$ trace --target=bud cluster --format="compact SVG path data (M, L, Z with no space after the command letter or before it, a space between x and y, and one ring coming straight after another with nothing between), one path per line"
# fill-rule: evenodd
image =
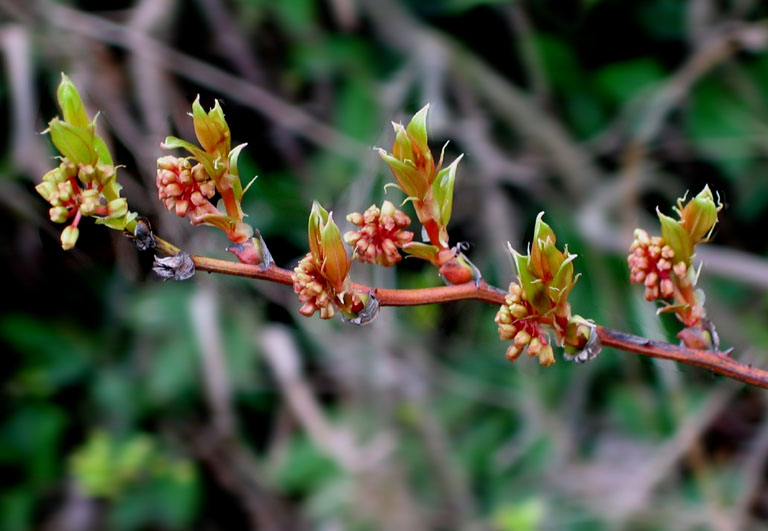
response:
M333 220L333 216L318 203L314 202L309 218L308 227L308 236L310 251L299 263L292 276L294 290L299 296L300 301L304 303L300 310L303 315L310 316L319 310L321 318L326 319L333 317L337 308L348 317L355 317L365 308L365 302L359 293L353 290L349 274L351 260L344 247L339 229Z
M502 339L515 341L507 350L507 358L514 361L526 348L529 355L538 356L541 364L547 366L556 362L544 328L550 328L557 344L564 347L571 359L580 359L588 346L590 350L583 359L592 359L599 351L599 344L589 344L594 326L588 321L572 314L567 298L578 279L578 275L574 276L573 261L577 256L557 249L555 232L543 221L543 211L537 218L530 253L522 255L509 247L518 272L518 283L511 282L505 301L495 316L499 334Z
M308 253L297 265L292 276L294 290L299 296L299 301L305 304L298 311L309 318L318 310L322 319L330 319L336 314L332 303L334 290L320 272L320 266L312 253Z
M165 156L158 159L156 183L158 190L158 196L169 211L175 211L176 215L180 217L189 216L190 222L194 225L204 223L204 216L210 214L221 214L209 200L216 193L215 184L205 171L202 165L198 163L193 168L187 158L180 158L173 156Z
M441 169L443 154L436 163L429 146L426 123L429 106L427 105L414 115L406 127L397 122L392 124L396 133L391 154L382 149L378 150L381 157L389 166L397 182L394 186L400 189L412 204L429 243L411 242L403 244L402 248L408 254L428 261L441 269L440 274L448 284L458 284L473 280L478 272L466 259L454 260L458 255L458 249L450 247L447 227L452 214L453 194L457 168L462 155L447 167Z
M409 217L401 211L396 209L391 201L384 201L380 210L376 205L372 205L362 214L356 212L348 215L346 219L351 223L361 228L356 231L349 231L344 236L345 242L355 247L354 256L363 263L375 263L382 266L393 266L402 259L398 249L412 241L413 233L404 229L410 225L411 221Z
M206 224L222 230L234 245L228 248L241 262L265 266L270 259L263 241L255 230L244 221L244 214L241 205L243 195L248 187L243 188L239 175L237 163L239 155L245 144L232 148L230 130L218 101L207 113L201 105L198 97L192 104L193 123L199 146L175 137L167 137L161 146L166 149L183 148L192 155L188 158L166 156L158 159L156 183L159 197L169 211L173 211L180 217L188 217L192 225ZM216 207L210 200L219 191L223 211Z
M700 327L706 315L703 305L703 292L694 289L698 275L693 266L695 245L708 241L717 221L718 212L722 209L722 204L715 202L713 195L709 188L705 187L700 193L686 203L684 198L679 199L675 209L679 219L666 216L657 209L657 213L661 227L661 236L652 237L642 229L635 230L634 237L627 260L630 270L630 282L645 284L645 300L673 300L659 309L659 313L674 312L686 327Z
M514 341L506 350L506 357L511 361L516 360L525 349L530 357L538 356L540 365L549 366L555 363L554 352L541 325L537 319L535 311L525 298L525 294L517 283L511 282L509 288L509 292L505 299L505 304L501 306L495 317L500 339Z
M660 298L667 299L674 297L675 284L672 276L673 272L678 279L685 279L688 268L684 261L679 261L673 266L675 254L673 249L659 236L650 237L647 232L641 229L636 229L628 258L628 262L630 269L630 280L634 283L642 283L646 286L644 295L647 301L652 301Z
M120 197L121 186L116 182L116 169L104 142L95 132L95 121L89 121L81 99L74 85L66 75L62 75L62 80L58 88L58 100L64 119L55 118L49 122L48 132L53 143L63 157L60 165L44 175L41 183L36 186L36 191L50 204L49 217L55 223L71 222L63 231L61 237L62 248L68 250L74 247L79 236L79 222L84 217L96 217L96 222L122 231L133 224L137 214L129 212L126 199Z

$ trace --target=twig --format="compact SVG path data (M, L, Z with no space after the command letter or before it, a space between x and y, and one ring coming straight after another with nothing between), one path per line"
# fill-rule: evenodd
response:
M449 36L422 25L398 3L387 0L366 0L360 4L367 10L374 30L380 34L383 40L395 48L409 54L415 49L422 49L428 46L446 55L450 61L449 68L453 74L471 84L499 116L515 126L522 136L530 139L545 152L552 165L563 178L564 184L572 198L581 198L598 183L600 171L558 122L547 113L530 97Z
M597 325L596 329L603 345L646 356L674 361L703 368L712 372L755 386L768 389L768 372L737 361L724 352L702 351L648 339ZM459 285L417 289L383 289L360 284L351 285L355 290L374 293L381 306L414 306L464 300L477 300L495 305L502 305L507 293L481 280L477 283L468 283ZM263 280L288 285L293 285L290 271L273 265L268 268L199 256L191 256L197 270ZM166 254L176 254L179 249L158 237L158 250Z
M190 306L190 314L195 334L200 347L200 368L206 394L206 399L211 410L212 420L216 432L225 437L234 437L236 432L236 423L232 403L232 392L228 374L223 342L218 323L218 301L215 293L210 286L202 286L193 296Z
M640 119L621 155L622 167L619 178L629 185L626 189L623 212L626 226L632 226L639 186L639 182L650 140L656 135L669 115L680 103L696 82L718 65L724 62L741 49L751 49L763 46L766 39L766 25L764 20L756 23L739 25L725 28L715 35L702 41L699 47L677 72L668 79L653 96L641 114Z
M87 14L54 3L44 2L40 12L52 26L84 35L89 38L126 49L162 66L169 71L205 86L212 87L232 100L256 110L301 137L345 157L357 160L369 148L320 121L297 107L257 86L207 63L173 49L145 35L133 31L129 28L100 17Z

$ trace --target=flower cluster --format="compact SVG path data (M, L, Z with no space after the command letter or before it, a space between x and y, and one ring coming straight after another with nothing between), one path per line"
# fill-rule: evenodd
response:
M534 318L536 314L528 301L524 299L524 294L518 284L511 282L509 288L509 292L505 299L505 305L501 306L495 318L498 328L500 339L514 342L507 348L506 357L511 361L517 359L523 351L527 349L527 354L532 357L538 356L541 365L548 366L555 363L554 352L539 321Z
M709 188L705 187L699 194L686 203L684 198L679 199L675 210L680 219L676 220L657 211L661 226L661 236L651 237L645 230L636 229L628 258L631 282L645 284L645 298L650 301L657 300L672 300L659 309L659 313L670 312L676 314L686 327L702 328L702 320L707 316L703 305L704 297L700 290L695 289L698 273L693 265L695 245L708 241L717 221L717 214L723 205L716 203Z
M651 301L661 298L672 298L674 294L674 284L671 276L673 272L679 277L684 278L688 267L682 260L673 266L675 253L671 247L665 244L660 236L650 237L647 232L641 229L635 229L634 240L630 248L630 254L628 258L631 282L645 284L645 299Z
M232 149L230 130L218 101L207 113L196 98L192 106L192 114L195 131L200 147L176 137L168 137L161 146L166 149L184 148L192 155L188 158L165 156L157 160L157 179L158 195L168 210L174 211L180 217L188 217L192 225L205 224L221 229L233 244L229 249L244 263L267 265L269 255L263 241L250 225L244 222L244 213L241 207L242 198L248 187L243 188L238 171L237 162L244 143ZM218 190L225 212L214 206L211 200Z
M441 169L443 154L436 164L429 146L426 125L428 110L428 105L415 114L407 126L394 122L395 138L391 154L380 148L378 152L389 166L397 182L394 186L400 189L412 203L429 243L411 242L404 244L402 248L406 253L428 261L441 269L440 273L449 284L457 284L473 280L477 272L465 258L461 257L457 248L450 248L447 228L452 212L454 186L457 168L462 155L446 168Z
M64 120L53 118L47 130L53 143L63 157L60 165L47 173L35 189L50 205L49 218L56 223L70 223L61 234L62 249L68 250L74 247L79 236L79 223L83 217L96 217L96 222L118 230L131 229L138 214L129 212L126 199L120 197L121 186L116 182L116 169L105 143L95 132L95 120L89 120L77 89L68 77L63 74L57 93Z
M351 223L361 228L356 231L349 231L344 236L344 240L355 247L354 256L363 263L374 263L384 266L393 266L402 259L398 249L412 241L413 233L404 229L410 225L411 220L405 213L396 209L391 201L384 201L380 210L376 205L372 205L362 214L356 212L348 215L346 219Z
M221 213L208 201L215 195L215 184L199 163L192 167L188 159L171 156L164 156L157 160L157 172L156 183L158 190L158 196L168 210L175 211L177 216L182 217L189 215L190 221L193 225L203 223L205 215Z
M324 319L330 319L336 314L332 302L332 296L333 290L321 273L320 266L312 253L307 253L294 270L292 277L294 290L299 295L299 299L303 304L299 311L303 315L308 317L313 315L316 311L320 311L320 317Z
M314 202L309 219L309 243L310 251L299 263L292 274L293 287L303 305L299 311L306 316L312 316L316 311L320 311L320 318L329 319L334 316L336 308L347 316L354 317L364 308L367 298L352 289L349 273L351 262L344 247L339 229L333 220L332 213L327 212L319 203Z
M500 307L495 319L501 339L515 341L507 350L507 358L514 361L526 348L529 356L538 356L541 364L547 366L553 364L555 360L546 329L551 330L558 345L566 347L566 352L581 360L581 355L589 347L587 359L596 355L599 350L592 324L579 316L573 316L567 298L578 279L578 275L574 276L573 262L577 255L557 250L555 233L543 220L543 211L537 218L532 245L528 255L522 255L510 248L518 273L518 283L512 282L504 305Z

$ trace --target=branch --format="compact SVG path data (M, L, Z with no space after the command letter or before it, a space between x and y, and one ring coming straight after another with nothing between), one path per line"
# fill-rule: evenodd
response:
M624 351L699 367L750 385L768 389L768 372L737 361L724 352L697 350L641 337L597 325L596 329L602 344ZM384 289L353 283L354 290L373 293L381 306L414 306L464 300L476 300L499 306L504 304L506 292L481 280L475 283L417 289ZM291 271L274 265L267 268L201 256L191 256L197 270L269 281L292 286ZM165 254L174 255L180 252L178 248L157 237L157 250Z

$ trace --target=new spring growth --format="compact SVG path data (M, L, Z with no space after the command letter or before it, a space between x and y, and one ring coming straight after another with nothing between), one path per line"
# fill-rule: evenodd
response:
M566 347L567 353L574 354L584 350L593 335L593 324L578 316L573 316L567 298L578 279L578 275L574 276L573 261L577 255L557 249L555 232L543 221L543 211L537 218L532 242L528 255L522 255L509 246L518 274L517 281L510 284L504 305L500 307L495 319L501 339L514 341L507 349L506 357L511 360L516 360L525 349L530 356L538 356L541 365L548 366L556 362L549 337L552 332L557 345ZM594 354L600 349L593 342L590 346Z
M412 202L414 209L427 237L428 243L412 242L404 244L402 248L406 253L428 261L441 269L441 274L449 284L460 284L474 279L476 271L464 258L458 256L458 249L449 247L449 238L447 228L452 213L453 195L457 167L463 155L457 158L451 165L442 169L443 152L436 164L429 146L426 124L429 106L427 105L415 114L406 127L398 123L393 123L395 138L391 154L380 148L378 153L388 164L397 182L396 186L407 196L406 201Z
M701 192L686 203L684 198L679 199L675 211L680 219L675 219L657 211L661 226L661 236L652 237L642 229L636 229L628 258L631 282L645 284L645 298L650 301L663 300L666 304L659 309L658 313L673 312L686 327L702 328L702 321L706 316L703 293L695 288L699 273L693 266L695 245L708 241L717 222L717 216L723 205L716 203L710 188L706 186Z
M67 76L63 74L57 92L57 99L62 112L63 119L56 117L50 121L47 130L54 145L61 155L61 162L58 167L45 174L41 183L36 186L37 192L50 203L49 218L56 223L70 223L61 234L62 249L68 250L74 247L79 236L79 222L84 217L94 217L97 223L119 230L131 229L135 223L136 213L129 212L126 199L120 197L121 186L116 182L116 169L105 142L95 133L96 118L89 120L77 88Z
M347 316L356 316L364 307L367 297L352 290L349 275L351 260L344 246L339 229L333 220L333 216L318 203L314 202L309 218L308 227L308 236L310 252L299 262L292 275L293 287L303 305L299 311L306 316L311 316L318 310L322 319L331 319L337 309Z
M268 253L261 238L251 226L243 221L244 215L241 205L243 195L248 187L243 188L238 171L237 161L244 144L231 149L231 133L218 100L212 109L206 112L200 104L198 96L192 106L192 115L196 137L200 146L175 137L167 137L161 147L167 149L183 148L192 156L184 158L165 156L158 159L157 179L158 195L168 210L173 211L180 217L187 217L192 225L206 224L222 230L233 244L228 248L242 262L252 264L265 264ZM212 199L218 191L225 212L213 205Z

